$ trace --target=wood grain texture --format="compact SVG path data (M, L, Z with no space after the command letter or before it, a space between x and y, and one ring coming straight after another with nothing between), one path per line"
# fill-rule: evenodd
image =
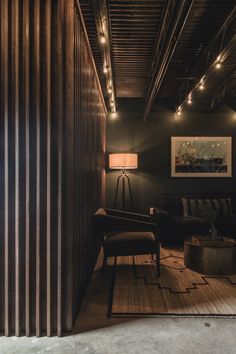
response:
M91 225L93 212L104 203L104 178L105 130L106 110L78 2L74 0L23 0L0 0L0 80L0 166L0 231L2 236L0 240L0 332L5 335L59 335L71 331L79 309L96 260L100 245L92 238Z

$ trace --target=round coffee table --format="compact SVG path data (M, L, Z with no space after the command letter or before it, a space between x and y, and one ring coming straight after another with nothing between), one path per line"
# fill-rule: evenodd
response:
M184 242L184 263L186 267L197 272L207 275L227 275L236 273L236 240L227 237L223 237L219 240L211 240L205 236L201 236L197 235L192 237Z

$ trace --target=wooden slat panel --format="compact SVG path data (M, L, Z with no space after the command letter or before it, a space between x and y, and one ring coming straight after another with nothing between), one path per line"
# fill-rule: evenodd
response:
M104 145L106 110L83 22L78 2L73 0L41 1L0 0L0 23L1 27L0 52L0 96L0 163L3 167L0 171L0 214L1 218L0 229L2 236L0 241L0 331L6 335L60 335L72 329L98 253L99 245L94 242L91 230L92 213L103 203L104 191Z
M3 150L1 156L3 159L3 164L1 164L4 168L4 173L2 181L3 185L2 192L4 203L3 207L4 211L4 219L2 220L4 227L4 253L3 257L4 261L4 286L2 292L4 297L4 301L3 303L4 307L2 312L4 312L4 322L3 326L5 335L8 336L10 333L10 314L11 310L10 305L9 280L9 237L8 222L9 218L8 213L8 148L4 148L8 146L8 49L9 43L8 38L9 22L9 15L8 2L7 0L3 0L1 4L1 22L0 20L1 27L1 107L2 105L1 114L3 125L1 126L3 133L3 142L4 142L1 146Z
M22 87L24 107L25 131L25 302L26 324L26 335L30 334L31 303L30 299L31 295L31 287L30 280L31 276L30 261L30 253L31 249L30 244L31 243L30 236L30 212L29 208L30 190L30 147L29 106L29 41L29 0L25 0L23 3L22 13L23 17L22 23L23 22L22 30L23 34L23 41L22 50L23 56L22 60L23 78L23 83ZM17 332L16 330L16 335L20 335Z
M19 31L19 6L18 2L13 2L11 10L11 51L12 63L11 61L12 69L12 89L13 93L12 98L12 113L15 118L15 293L16 291L15 300L15 320L16 326L15 330L17 335L20 335L21 330L20 327L21 318L20 317L20 301L22 296L20 292L21 288L20 261L20 250L19 219L19 68L18 70L19 62L19 39L18 35Z
M61 336L63 331L62 318L62 166L63 136L63 76L62 78L63 68L62 52L63 48L62 37L63 29L61 26L62 20L63 22L64 10L63 4L61 1L55 8L55 24L55 37L53 42L55 43L55 47L53 51L55 56L54 65L54 76L58 75L58 80L54 84L52 87L52 92L55 94L54 99L57 104L55 108L55 117L57 117L57 123L56 121L58 134L57 139L57 151L55 152L56 156L57 164L57 206L56 210L57 226L57 289L56 287L57 292L56 296L57 302L57 332L58 336ZM61 76L57 74L61 72Z

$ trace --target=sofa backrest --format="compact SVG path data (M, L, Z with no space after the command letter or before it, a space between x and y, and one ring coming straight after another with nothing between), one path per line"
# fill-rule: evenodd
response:
M157 204L158 207L167 211L169 214L179 216L183 216L183 210L182 201L181 203L182 198L191 199L189 198L195 199L199 198L200 199L211 199L230 198L231 200L232 210L235 216L236 212L236 194L232 193L208 193L178 194L164 193L159 196L159 198Z

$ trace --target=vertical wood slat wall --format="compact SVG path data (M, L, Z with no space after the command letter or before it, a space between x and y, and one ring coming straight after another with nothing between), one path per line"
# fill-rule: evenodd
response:
M91 230L92 215L97 208L103 204L104 196L104 176L105 125L106 111L89 46L78 2L77 0L0 0L0 330L3 335L58 335L71 330L86 289L100 246L93 237Z

